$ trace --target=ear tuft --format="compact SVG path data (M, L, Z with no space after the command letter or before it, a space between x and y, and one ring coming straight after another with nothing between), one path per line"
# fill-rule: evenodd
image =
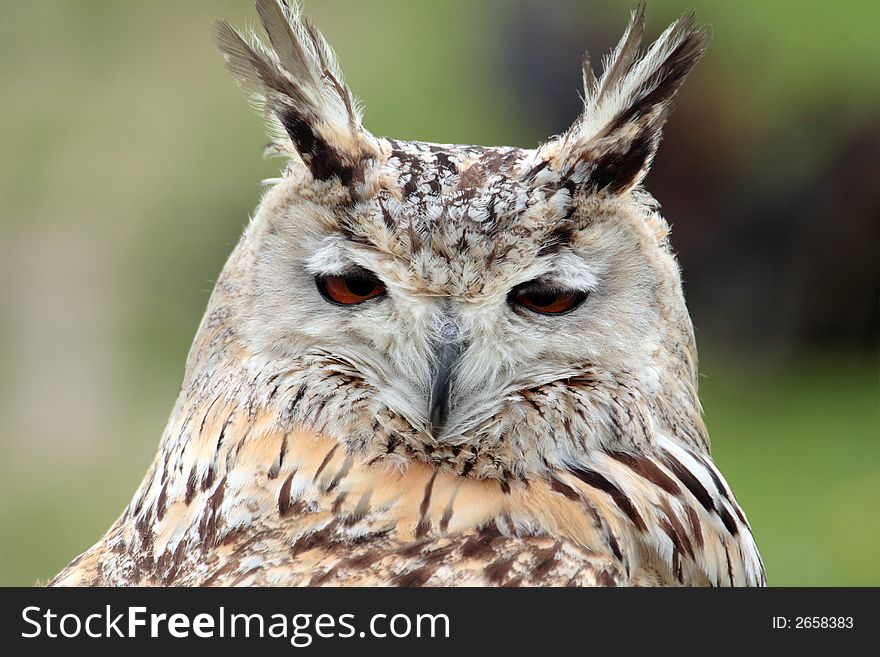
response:
M215 24L216 37L227 66L243 89L266 114L273 142L272 151L298 154L317 180L327 180L336 175L345 186L363 180L363 162L376 154L375 140L362 128L360 111L341 74L334 54L321 34L299 11L297 6L290 7L284 0L257 0L256 5L260 20L269 38L270 49L252 33L243 36L224 20Z
M554 151L562 175L581 187L621 194L639 184L646 174L659 144L663 125L671 108L672 99L688 74L701 57L707 42L707 31L694 23L693 15L686 15L668 27L656 41L642 54L641 47L644 31L644 4L642 0L632 15L630 23L616 48L603 62L604 73L597 81L586 57L584 63L585 107L580 119L561 137L547 146Z

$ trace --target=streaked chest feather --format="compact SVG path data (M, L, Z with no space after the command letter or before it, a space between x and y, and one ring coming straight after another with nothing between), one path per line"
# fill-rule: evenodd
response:
M101 543L61 575L58 583L79 584L448 585L759 584L764 578L749 528L730 492L712 465L697 454L662 440L655 457L597 450L590 453L589 466L545 471L510 480L464 478L449 468L364 458L335 439L306 428L285 425L288 398L255 411L223 391L179 408L166 431L185 439L167 440L127 511Z

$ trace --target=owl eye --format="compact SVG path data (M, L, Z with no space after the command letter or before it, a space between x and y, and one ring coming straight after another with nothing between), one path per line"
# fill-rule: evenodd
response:
M508 298L511 303L524 307L534 312L550 315L560 315L572 311L585 301L589 294L588 291L561 288L539 281L530 281L514 288Z
M371 273L365 270L359 270L355 272L336 275L317 276L315 280L318 290L326 300L339 305L354 305L384 295L386 291L385 285Z

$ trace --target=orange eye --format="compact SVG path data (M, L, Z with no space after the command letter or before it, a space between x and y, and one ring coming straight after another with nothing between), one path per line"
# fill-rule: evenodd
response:
M316 278L316 285L324 298L334 303L344 305L355 305L370 299L378 297L384 294L386 290L385 285L373 275L365 270L349 274L320 276Z
M534 312L551 315L558 315L566 313L578 307L589 295L588 291L561 289L539 282L531 281L513 289L509 297L512 302L522 306Z

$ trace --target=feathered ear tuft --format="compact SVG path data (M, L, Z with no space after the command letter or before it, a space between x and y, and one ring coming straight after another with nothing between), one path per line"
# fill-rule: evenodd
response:
M577 186L593 190L605 190L617 194L624 193L639 183L647 173L660 141L662 128L671 108L671 101L688 74L701 57L707 42L707 31L694 23L693 15L687 15L675 22L641 55L640 49L644 31L644 2L640 2L620 42L611 54L603 60L604 74L597 80L585 56L584 64L585 109L578 121L563 135L551 144L562 175Z
M298 6L289 6L285 0L256 0L256 8L271 45L267 47L253 33L243 36L224 20L215 24L217 40L227 66L243 89L266 114L275 151L290 153L292 146L317 180L327 180L336 175L345 186L362 181L364 162L376 155L375 139L362 127L360 111L339 70L335 55L321 34L300 12Z

